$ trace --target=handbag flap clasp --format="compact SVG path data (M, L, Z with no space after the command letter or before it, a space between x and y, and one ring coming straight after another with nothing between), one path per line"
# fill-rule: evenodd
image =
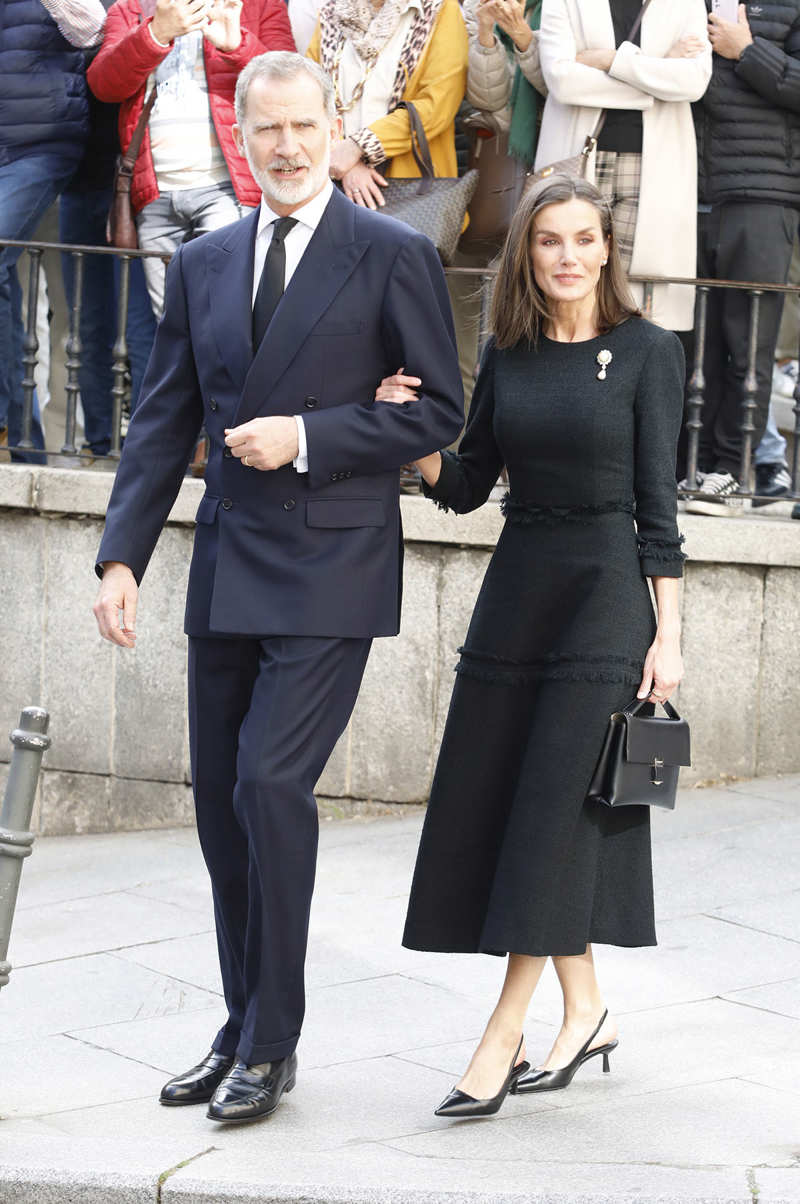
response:
M656 778L663 777L664 766L687 766L691 765L690 746L690 731L687 722L681 719L646 717L639 718L623 712L626 728L626 761L651 766L653 783L657 785Z

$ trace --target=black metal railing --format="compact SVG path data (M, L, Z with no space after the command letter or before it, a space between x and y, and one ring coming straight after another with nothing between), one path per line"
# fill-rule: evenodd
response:
M133 259L158 258L167 263L170 256L163 253L77 245L0 239L0 247L17 247L28 253L27 310L24 338L22 390L23 410L20 441L10 451L36 452L31 436L34 407L35 377L39 347L36 331L41 261L44 251L55 251L72 256L74 267L74 299L69 314L69 330L66 346L66 414L64 442L57 452L45 448L41 455L71 457L79 464L83 453L76 447L76 423L82 350L80 331L85 255L116 256L120 262L116 323L116 338L112 348L111 431L110 460L118 460L121 450L123 417L127 391L128 364L127 325L130 268ZM749 321L747 337L747 366L742 395L740 483L743 497L758 496L749 488L752 474L754 415L757 408L756 364L761 300L763 293L800 294L800 286L680 277L635 278L631 281L643 285L645 315L651 309L654 286L661 284L687 285L696 289L694 352L687 383L686 456L688 489L683 492L692 495L698 484L698 464L706 384L704 370L709 292L713 289L735 289L746 293L750 299ZM473 277L480 292L480 330L487 330L489 304L495 272L493 268L446 268L446 274ZM793 498L800 498L800 380L794 390L794 421L791 472Z

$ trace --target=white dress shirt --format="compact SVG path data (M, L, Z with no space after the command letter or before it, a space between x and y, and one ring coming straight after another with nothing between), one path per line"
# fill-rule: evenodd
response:
M320 221L330 199L333 189L332 181L328 180L322 190L314 197L291 214L297 224L289 231L284 240L286 260L284 290L288 287L292 277ZM255 245L252 301L254 305L268 249L274 230L273 223L279 220L279 215L273 212L262 195ZM302 416L295 415L298 438L298 457L292 462L298 472L308 472L307 440Z

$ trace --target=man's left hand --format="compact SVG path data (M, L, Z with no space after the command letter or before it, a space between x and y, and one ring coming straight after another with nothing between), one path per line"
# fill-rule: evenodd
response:
M244 0L214 0L209 14L208 21L203 30L205 38L221 51L230 53L238 48L241 42L241 35L240 18Z
M265 471L274 470L291 463L297 458L299 450L297 424L293 417L276 416L256 418L235 428L228 428L225 432L225 443L231 448L233 455L241 460L245 466Z
M714 52L721 57L732 60L738 60L748 45L752 44L753 39L746 13L746 8L744 4L740 4L738 8L738 20L736 24L725 21L713 13L708 16L708 35Z

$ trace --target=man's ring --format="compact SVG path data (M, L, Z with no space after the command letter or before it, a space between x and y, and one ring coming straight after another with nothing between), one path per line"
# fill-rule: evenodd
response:
M249 462L249 458L246 454L243 458L243 462L244 466L250 466Z

